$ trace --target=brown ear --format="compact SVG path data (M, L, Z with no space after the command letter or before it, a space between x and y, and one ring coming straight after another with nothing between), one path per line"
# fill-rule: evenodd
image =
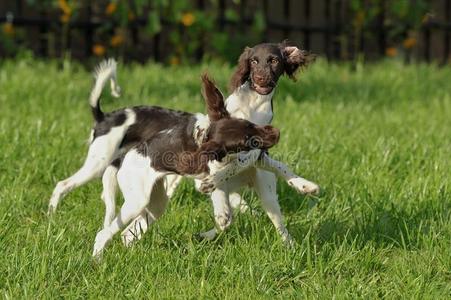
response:
M293 80L296 80L295 74L299 69L304 67L313 62L316 56L304 50L299 49L298 47L293 45L286 40L279 44L280 49L284 59L284 66L286 75Z
M211 121L217 121L223 118L229 118L230 116L228 112L225 107L224 101L224 97L211 79L209 78L207 73L205 73L201 76L202 82L202 94L206 103L208 116Z
M230 81L230 92L233 93L234 91L248 80L250 74L250 70L249 61L252 48L246 47L243 51L243 52L240 56L238 61L238 65Z

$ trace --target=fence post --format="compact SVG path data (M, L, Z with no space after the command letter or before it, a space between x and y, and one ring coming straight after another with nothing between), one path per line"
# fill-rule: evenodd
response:
M225 27L225 13L226 7L225 0L219 0L218 11L218 15L219 27L220 31L223 31Z
M203 57L204 53L204 48L205 32L203 29L200 34L200 43L195 52L196 60L197 61L201 61ZM204 0L198 0L197 2L197 6L200 11L205 12L205 4Z
M341 33L342 35L341 29L342 31L341 24L341 1L335 1L335 5L334 10L335 8L334 21L334 31L333 29L334 37L334 52L333 54L334 58L339 59L341 58Z
M40 35L39 39L40 43L39 44L39 54L42 56L46 56L47 52L47 41L48 25L48 21L46 16L46 12L44 9L40 9L40 13L39 13L41 20L39 27L39 35Z
M269 42L268 41L269 32L267 24L268 22L268 0L264 0L263 3L263 11L265 23L266 25L263 34L263 38L265 42Z
M381 0L380 5L380 14L378 20L379 32L378 36L379 44L379 49L381 57L385 56L385 49L387 48L386 41L386 34L384 24L385 24L386 4L385 0Z
M92 11L91 2L88 2L87 5L87 25L85 29L85 54L88 58L89 57L92 51L93 41L93 32L91 20Z
M310 0L304 0L304 15L306 23L304 31L305 36L305 40L304 42L306 49L310 49L310 32L309 28L310 22Z
M451 21L450 16L451 4L451 0L446 0L445 5L445 10L446 28L442 29L445 31L445 39L444 54L443 63L445 64L448 62L450 53L450 28L449 28Z
M283 12L285 19L286 20L290 20L290 0L284 0L283 5ZM290 26L286 26L283 30L284 38L286 38L289 36L290 32L290 31L287 27L289 27Z
M331 58L330 43L330 15L331 17L330 10L330 0L325 0L324 14L325 20L325 24L324 41L326 58L329 60Z

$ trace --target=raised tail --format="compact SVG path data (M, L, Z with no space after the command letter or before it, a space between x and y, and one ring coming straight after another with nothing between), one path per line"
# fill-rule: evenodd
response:
M120 88L118 84L117 85L116 72L117 62L111 58L103 61L95 68L94 75L95 79L95 83L90 95L89 101L91 108L92 113L94 118L96 122L101 122L104 118L104 114L100 106L100 97L103 89L108 80L110 80L111 88L111 92L112 96L116 97L120 97Z

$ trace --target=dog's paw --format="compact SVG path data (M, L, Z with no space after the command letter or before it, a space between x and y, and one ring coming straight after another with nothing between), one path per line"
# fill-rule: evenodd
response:
M314 183L299 177L298 177L288 180L288 184L297 190L299 193L304 194L316 195L319 194L320 189L318 185Z
M129 247L133 246L133 245L136 241L140 239L141 236L129 231L128 231L121 233L121 239L124 246L128 248Z
M203 180L202 181L198 189L200 193L208 194L212 193L216 187L216 186L213 180L209 177Z
M286 247L290 249L294 249L295 248L297 244L295 240L290 236L286 236L288 237L282 238L285 248Z
M230 205L233 210L237 210L242 213L244 213L250 210L250 208L249 206L244 199L243 200L239 194L231 194L229 197L229 199Z
M195 235L198 240L204 240L209 241L213 240L216 236L217 235L217 231L216 228L214 228L210 230L205 232L199 233Z
M58 200L56 196L54 195L53 194L51 198L50 198L47 210L47 215L49 216L55 213L57 208L58 202Z
M101 259L103 251L108 242L110 241L112 236L110 231L107 229L102 229L102 230L98 232L96 236L92 255L94 259L98 261Z
M225 229L231 225L232 221L232 214L230 213L225 213L225 212L218 215L215 215L215 221L220 230L224 231Z
M47 211L47 215L50 216L54 214L56 210L56 207L50 204L48 207Z

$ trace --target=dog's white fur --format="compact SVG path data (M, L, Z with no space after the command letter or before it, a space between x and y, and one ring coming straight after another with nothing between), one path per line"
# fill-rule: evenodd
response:
M220 230L226 229L231 223L232 214L231 207L245 211L248 207L246 203L237 192L241 188L247 185L253 188L262 200L262 206L271 220L284 241L290 244L292 240L284 224L278 201L278 196L276 190L276 179L275 174L286 180L288 184L302 194L313 194L319 191L318 185L295 174L284 164L272 159L267 155L263 155L260 161L251 155L249 161L243 164L237 159L229 161L222 170L216 170L214 179L218 186L211 196L216 224ZM246 82L232 93L226 100L226 108L232 117L243 118L259 125L265 125L270 124L273 118L272 101L274 90L267 95L261 95L251 89L249 83ZM147 230L146 217L141 215L132 222L130 226L122 232L123 242L128 246L135 240L140 239L143 233ZM170 175L169 182L166 187L167 197L171 197L182 177L175 175ZM207 239L213 239L216 235L218 229L214 228L200 235ZM201 182L197 181L196 187L201 188ZM146 227L138 232L133 229Z
M157 171L151 167L150 158L139 153L135 150L131 150L125 156L120 169L117 174L117 180L124 197L124 202L119 213L110 224L106 226L96 235L93 253L93 257L100 257L104 248L114 235L135 218L145 212L147 222L142 225L147 226L142 230L146 230L148 225L159 218L163 214L168 200L162 179L167 174Z
M221 175L225 179L225 183L220 185L217 190L212 195L212 200L214 207L216 203L227 202L227 194L232 194L236 202L232 204L243 206L244 201L236 191L247 184L255 190L262 201L262 206L271 220L284 241L291 245L292 240L284 224L278 201L276 189L276 179L275 174L286 180L290 186L294 187L299 193L314 193L318 192L319 188L316 184L296 175L284 164L272 159L264 153L261 160L252 161L253 167L246 166L239 168L240 161L236 161L232 162L219 172L215 173L215 179L221 181ZM272 105L271 101L274 91L267 95L261 95L251 89L246 82L226 99L226 107L231 116L243 118L261 125L268 124L272 121L273 117ZM213 229L201 234L204 238L211 239L215 237L217 229ZM241 172L231 180L228 174L229 169L239 169L232 172L236 173ZM220 230L224 230L224 227L219 227ZM228 215L228 210L223 213Z
M91 132L90 143L91 143L86 160L81 169L70 177L62 181L58 182L52 194L49 204L49 213L54 212L62 198L73 189L103 174L105 169L110 163L112 158L118 155L119 144L129 126L135 122L135 113L131 110L127 110L127 118L123 125L114 128L107 134L94 140L93 137L93 132ZM111 59L101 63L95 70L94 75L95 79L95 84L90 95L89 102L92 107L95 106L99 98L106 83L110 80L111 84L111 89L113 96L119 96L120 90L116 80L116 62ZM108 188L104 192L104 198L109 199L109 192L114 194L116 184L111 184L112 180L107 184ZM111 207L107 207L107 211L108 219L111 218ZM109 222L106 215L105 223Z
M110 165L111 161L120 155L119 146L128 127L134 123L136 118L135 114L132 110L126 109L127 117L123 125L112 128L108 133L103 136L99 137L92 142L89 148L87 157L82 167L72 176L62 181L58 182L52 194L49 204L49 213L54 212L62 198L73 189L80 186L93 179L105 174L105 169ZM115 185L111 179L105 178L108 188L104 189L103 196L104 199L108 199L110 194L114 193ZM109 219L111 216L111 206L107 205L108 215ZM105 219L105 223L107 223L107 216Z
M140 231L146 231L149 225L163 214L168 198L166 192L171 190L169 184L174 186L175 182L166 181L166 187L164 177L173 173L169 171L158 171L151 166L150 158L134 149L129 151L120 149L120 144L130 126L136 123L136 113L131 109L125 108L125 120L118 125L112 125L106 133L95 138L92 131L87 158L82 167L72 176L59 182L56 186L49 202L49 213L54 212L62 198L71 190L103 174L102 182L104 187L102 198L105 203L106 209L103 229L97 234L94 248L93 255L100 256L104 248L114 235L131 221L139 216L145 218L145 223L133 223L129 226L135 226L134 231L138 231L137 224ZM93 109L100 107L98 103L103 88L110 79L113 94L118 95L120 89L116 81L116 62L112 59L100 64L95 73L96 80L89 101ZM201 114L195 114L196 121L193 129L195 142L200 145L208 131L210 124L208 117ZM118 183L125 200L119 214L115 217L115 195ZM208 168L212 174L223 167L224 163L213 161L208 161ZM119 171L110 163L125 154ZM210 175L205 173L189 175L199 181ZM126 237L123 242L127 242Z
M127 110L127 120L123 125L115 127L107 134L92 141L86 160L82 168L72 176L58 183L52 195L49 206L49 212L54 211L63 196L73 189L102 174L102 181L104 188L102 195L106 208L103 230L97 234L93 254L99 256L108 242L123 226L130 224L122 233L123 242L127 245L140 238L152 222L156 220L163 212L167 202L180 181L180 176L154 170L146 157L134 151L127 153L119 171L109 163L123 153L119 153L119 144L129 126L135 122L135 116L133 110ZM231 225L232 213L229 199L233 199L233 206L240 206L245 209L247 205L235 191L244 186L252 186L261 199L263 207L284 241L291 244L292 240L283 222L276 191L276 174L287 180L289 184L301 193L312 193L318 190L317 185L294 174L283 163L273 160L267 155L262 155L259 161L260 149L226 158L224 163L210 162L211 173L219 176L209 179L217 188L211 195L216 223L221 231ZM271 99L273 92L268 95L261 95L252 90L247 83L236 90L226 101L226 107L232 117L243 118L260 125L268 124L272 121L273 115ZM91 105L95 104L106 82L110 80L113 94L118 95L120 90L116 80L116 63L111 60L96 69L96 82L90 97ZM115 195L118 183L126 199L118 216L114 219ZM197 132L201 135L205 133L209 123L208 119L200 118L196 124L199 128ZM212 239L216 234L216 228L200 235ZM195 186L201 186L198 181Z

